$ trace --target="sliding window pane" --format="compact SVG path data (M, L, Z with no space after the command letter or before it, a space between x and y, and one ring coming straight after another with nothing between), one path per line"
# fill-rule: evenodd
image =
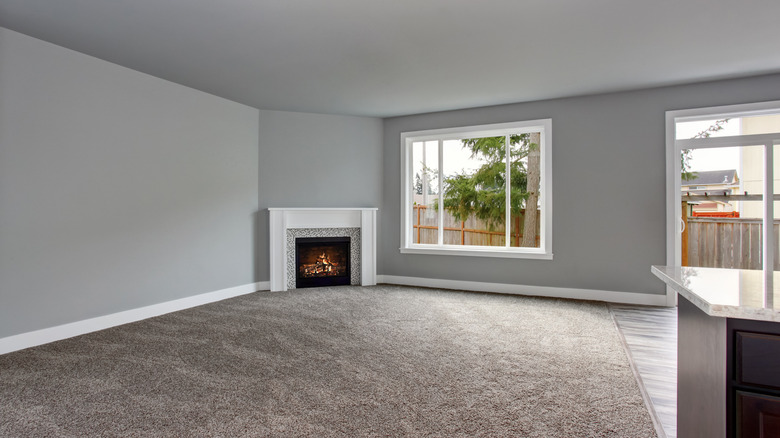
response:
M768 115L763 115L744 117L740 118L741 128L741 134L744 135L770 134L775 133L780 133L780 115L776 114L772 114Z
M413 189L412 204L412 242L416 244L437 244L439 219L438 208L439 190L438 141L429 141L427 142L416 142L412 144L412 154L413 164L411 185Z
M773 201L773 230L774 252L774 270L776 271L780 270L780 201ZM774 199L776 199L780 193L780 145L775 145L773 148L773 183ZM778 125L780 123L780 116L772 116L777 118Z
M681 122L677 122L675 127L676 135L676 139L707 138L710 137L719 137L740 135L741 123L739 118L723 118L716 119Z
M503 136L443 141L444 207L444 244L449 245L484 246L505 246L506 197L505 192L506 157Z
M683 150L681 159L688 169L681 176L681 196L684 219L687 224L682 234L683 264L688 266L739 269L762 269L763 190L764 146L748 146Z
M540 221L541 217L539 202L541 198L541 132L532 132L510 136L510 144L511 176L510 180L511 210L511 224L510 247L540 247ZM526 230L531 230L527 234Z

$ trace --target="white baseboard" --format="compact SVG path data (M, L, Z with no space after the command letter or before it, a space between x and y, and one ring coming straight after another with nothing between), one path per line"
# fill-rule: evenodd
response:
M661 295L595 290L589 289L568 288L479 282L387 275L377 275L377 282L390 284L474 291L521 295L561 298L600 301L615 303L660 306L667 306L667 295Z
M179 299L84 320L11 336L0 339L0 354L7 353L72 337L169 313L263 290L270 290L270 282L267 281L243 285Z

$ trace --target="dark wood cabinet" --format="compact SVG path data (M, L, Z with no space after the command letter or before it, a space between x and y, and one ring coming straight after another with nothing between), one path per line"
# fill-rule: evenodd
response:
M740 438L780 438L780 324L771 322L736 319L727 319L729 366L728 403L728 436Z
M780 336L770 334L736 331L736 349L736 379L738 384L775 389L780 389Z
M736 433L737 437L775 438L780 437L780 398L759 394L737 391L736 394Z

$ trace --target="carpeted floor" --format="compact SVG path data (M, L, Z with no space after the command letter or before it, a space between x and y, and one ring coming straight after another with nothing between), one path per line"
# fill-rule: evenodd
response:
M361 287L350 286L299 290L280 293L261 292L0 356L0 437L109 436L220 436L443 436L592 437L656 437L606 304L389 286Z

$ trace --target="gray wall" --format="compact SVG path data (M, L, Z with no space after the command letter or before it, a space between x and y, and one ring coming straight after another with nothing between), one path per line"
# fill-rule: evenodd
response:
M377 118L341 116L260 110L260 176L259 183L260 191L258 228L259 232L257 261L258 278L269 280L268 207L380 207L382 194L382 120Z
M665 264L665 111L670 110L774 100L780 99L780 75L581 97L392 118L384 120L384 186L380 233L379 274L390 275L658 294L665 292L662 283L649 273L651 264ZM400 133L409 131L534 119L552 118L553 214L553 261L399 254L400 243Z
M0 338L7 336L194 295L255 282L254 263L258 165L258 110L139 73L0 28Z

